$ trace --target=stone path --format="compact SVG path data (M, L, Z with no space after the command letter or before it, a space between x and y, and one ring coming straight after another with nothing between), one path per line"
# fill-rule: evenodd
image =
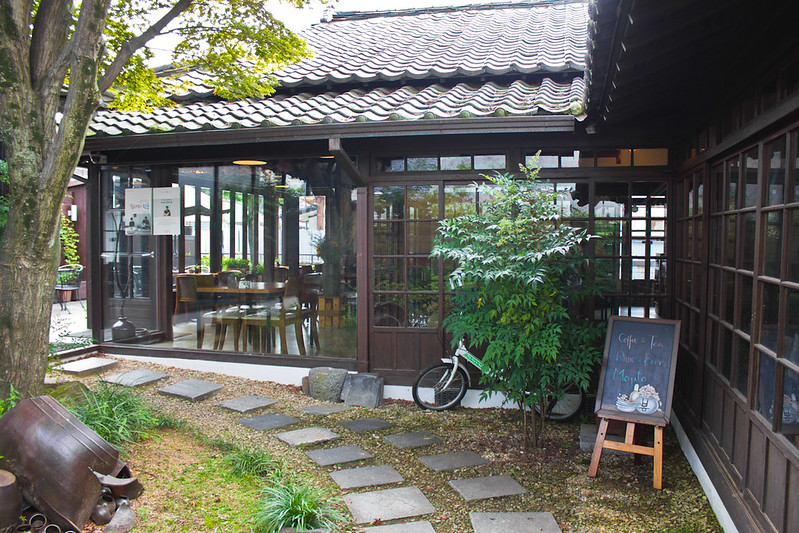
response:
M391 466L379 464L341 469L339 465L353 463L374 457L369 451L346 443L348 432L391 431L395 424L376 418L357 418L358 410L354 410L353 419L337 423L342 434L320 425L273 433L274 437L293 447L315 445L340 439L344 445L310 450L304 453L319 466L332 467L329 476L343 490L364 489L364 492L349 492L342 497L357 523L367 526L386 521L411 519L434 513L436 509L419 487L401 485L405 481L402 475ZM485 512L469 514L474 533L525 533L529 532L556 533L560 530L551 513L500 513ZM509 475L467 477L449 480L449 484L466 502L528 493L525 489ZM438 472L477 467L489 461L472 451L454 450L446 453L419 456L417 461ZM206 400L223 387L210 381L186 380L158 389L158 393L194 402ZM427 431L404 432L399 428L393 433L384 435L381 439L409 453L408 460L415 458L411 450L444 442L439 437ZM300 423L298 419L276 411L239 419L239 423L258 431L268 431ZM279 405L278 401L258 396L247 396L216 403L219 407L244 414ZM369 533L435 533L434 525L424 519L364 528ZM130 387L151 383L170 376L142 370L135 370L103 379L108 382ZM331 403L303 408L303 412L324 422L324 416L353 409L347 405ZM88 361L74 368L75 372L98 372L111 366L105 361ZM401 486L376 490L371 488L392 484Z

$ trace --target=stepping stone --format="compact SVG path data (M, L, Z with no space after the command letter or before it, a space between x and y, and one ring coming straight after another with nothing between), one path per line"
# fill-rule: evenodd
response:
M314 450L306 452L306 455L319 465L323 466L351 462L370 458L373 456L358 446L345 446L343 447Z
M378 519L385 521L422 515L434 512L435 508L417 487L404 487L391 489L354 494L348 494L344 496L344 500L353 516L356 523L371 523Z
M551 512L521 512L515 513L491 512L487 513L471 512L469 514L474 533L504 533L508 532L521 533L562 533Z
M79 377L96 374L100 373L118 365L118 361L114 359L96 357L92 357L75 361L62 365L62 371L66 374L70 374Z
M330 473L330 477L338 484L341 489L348 489L387 484L404 481L404 479L393 467L385 465L380 465L334 471Z
M207 381L190 379L167 386L158 390L159 393L184 399L191 401L200 401L209 397L215 392L223 388L223 385Z
M269 429L273 429L285 426L299 422L299 419L277 413L270 413L254 417L240 419L239 422L246 426L259 431L263 431Z
M398 447L404 449L425 446L443 442L440 438L426 431L419 431L410 433L391 435L386 436L383 438Z
M480 500L490 498L511 495L524 494L528 491L508 475L498 475L496 476L491 476L448 481L449 484L468 501Z
M310 414L319 416L333 414L345 411L351 408L351 407L341 404L337 404L329 403L327 404L316 405L310 406L300 410L304 412Z
M436 533L432 525L429 521L420 521L416 522L402 523L364 528L363 532L374 533Z
M471 467L488 463L488 461L481 456L471 451L460 451L420 457L419 460L428 467L436 471L454 470L458 468Z
M160 380L169 377L169 375L147 370L136 369L127 372L106 377L102 381L128 387L134 387L146 385Z
M325 428L319 427L310 427L281 433L274 435L279 439L285 442L291 446L298 446L302 444L309 444L323 442L336 439L340 437L340 435Z
M367 418L355 420L339 422L339 425L356 432L364 432L377 430L393 426L394 424L385 421L377 418Z
M257 410L270 405L277 403L277 400L266 398L256 395L249 395L251 396L242 397L235 399L217 403L217 405L222 407L242 413L246 413Z
M383 400L384 384L384 379L373 373L362 373L347 376L348 383L342 389L342 398L346 405L357 406L368 408L376 408L380 406Z

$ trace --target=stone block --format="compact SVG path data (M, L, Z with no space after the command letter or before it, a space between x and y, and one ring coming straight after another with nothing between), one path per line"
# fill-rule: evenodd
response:
M217 391L223 388L223 385L207 381L190 379L179 382L157 390L160 394L172 396L191 401L201 401L209 397Z
M299 421L299 419L277 413L269 413L264 415L253 417L240 419L239 422L246 426L259 431L263 431L269 429L273 429L295 423Z
M62 371L66 374L73 375L79 377L90 375L98 374L118 365L118 361L114 359L97 357L91 357L67 363L62 366Z
M120 374L116 374L102 379L102 381L128 387L136 387L146 385L154 382L169 377L169 375L152 371L140 369L136 369Z
M362 376L372 376L376 378L380 377L378 373L366 372L363 372L355 374L348 374L343 385L340 400L345 401L348 394L351 388L353 380L353 376L359 375Z
M314 450L306 452L306 455L320 466L326 466L356 461L370 458L373 456L358 446L343 446L343 447Z
M334 402L339 400L344 382L348 374L348 370L330 367L318 367L310 369L308 374L309 382L309 390L311 397L321 401Z
M596 439L597 428L595 424L581 424L580 429L580 450L587 453L592 453ZM623 455L632 455L631 452L606 448L602 450L602 454ZM624 438L621 435L607 434L605 439L620 442L624 442Z
M364 418L355 420L339 422L339 425L356 432L361 432L374 431L394 426L394 424L375 418Z
M344 500L353 516L356 523L372 523L376 520L386 521L423 515L434 512L435 508L417 487L404 487L392 489L345 495Z
M327 404L315 405L304 408L300 410L306 413L317 416L320 416L338 413L347 410L351 409L351 407L341 404L335 404L329 403Z
M481 456L471 451L460 451L420 457L419 460L428 467L436 471L443 471L476 466L488 463L488 461Z
M377 526L365 528L363 533L436 533L432 525L429 521L419 521L415 522L411 522Z
M246 413L260 409L277 403L277 400L266 398L256 395L249 395L251 396L242 397L217 403L217 405L222 407L242 413Z
M384 439L398 447L403 449L420 447L444 442L438 437L426 431L415 432L385 436Z
M505 533L509 532L520 533L562 533L551 512L491 512L485 513L473 512L469 514L474 533Z
M344 402L348 405L370 408L374 408L378 407L382 404L384 383L383 378L371 373L350 375L350 384Z
M319 427L311 427L275 434L276 437L291 446L298 446L304 444L310 444L329 441L339 438L340 435L325 428Z
M371 466L333 471L329 475L341 489L349 489L394 483L403 481L404 479L393 467L385 465L379 465L377 466Z
M525 494L528 491L512 478L506 475L491 476L462 479L449 481L449 484L468 501L472 501L504 496L511 495Z

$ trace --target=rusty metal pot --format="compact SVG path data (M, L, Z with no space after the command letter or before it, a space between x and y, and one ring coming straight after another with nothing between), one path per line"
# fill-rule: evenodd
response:
M119 452L112 446L70 413L53 398L42 396L21 401L0 419L0 455L5 456L4 466L15 474L25 499L47 515L50 521L65 529L81 530L89 518L101 494L101 485L93 471L106 474L115 470Z
M14 529L18 522L23 506L22 494L15 475L6 470L0 470L0 532Z

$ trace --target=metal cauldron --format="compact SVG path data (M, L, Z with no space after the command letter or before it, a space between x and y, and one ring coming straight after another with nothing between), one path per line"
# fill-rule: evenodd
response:
M119 451L70 413L57 401L47 396L42 396L21 401L0 419L0 456L5 456L1 464L16 476L24 498L49 517L51 522L65 529L81 530L89 518L101 494L101 484L93 471L106 474L115 472Z

